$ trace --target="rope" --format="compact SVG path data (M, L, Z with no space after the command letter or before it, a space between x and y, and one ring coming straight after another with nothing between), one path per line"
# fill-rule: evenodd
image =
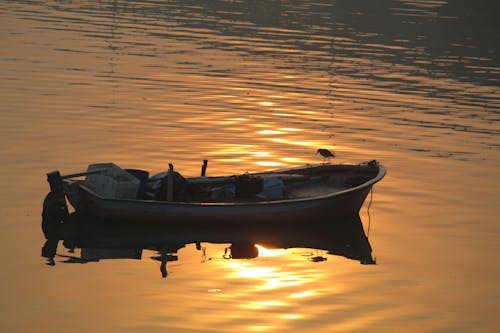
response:
M371 221L370 208L372 204L373 198L373 187L371 187L370 192L370 200L367 209L368 221L367 238L369 239L371 225Z

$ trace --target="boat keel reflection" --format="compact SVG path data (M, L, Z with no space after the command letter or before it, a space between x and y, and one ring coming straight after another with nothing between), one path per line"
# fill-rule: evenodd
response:
M375 264L372 255L372 248L364 231L362 222L359 215L347 217L333 221L309 221L303 225L281 226L260 225L231 227L227 225L190 227L142 227L112 223L107 223L72 213L61 223L60 219L43 218L42 227L46 240L42 248L42 257L47 258L46 265L55 266L56 262L85 264L85 263L111 259L142 259L143 250L154 251L158 254L149 258L159 262L162 277L168 277L167 262L179 261L178 251L190 244L196 244L196 249L201 252L202 262L206 262L206 248L200 243L230 244L221 256L224 259L251 259L259 257L259 248L272 249L307 248L322 252L311 253L306 259L313 263L327 260L326 254L339 256L358 261L363 264ZM76 249L80 249L80 256L73 255ZM61 241L64 248L58 251L58 246Z

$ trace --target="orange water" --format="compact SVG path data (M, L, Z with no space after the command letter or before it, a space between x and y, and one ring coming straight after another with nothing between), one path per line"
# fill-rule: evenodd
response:
M236 331L279 332L492 332L499 326L498 309L500 304L498 250L500 111L499 66L495 2L409 1L360 2L356 1L147 1L137 2L113 1L85 2L4 2L0 4L0 122L3 190L0 195L2 260L0 332L232 332ZM79 172L90 163L112 161L124 167L148 169L152 173L164 170L171 161L183 175L198 175L202 159L209 159L208 174L234 173L320 162L315 150L320 147L335 150L339 164L377 159L389 169L387 177L375 187L370 214L370 241L378 265L365 266L344 257L325 254L327 261L311 262L306 255L315 249L295 248L263 252L257 259L220 260L227 245L203 244L211 260L202 260L193 243L178 251L179 261L169 266L169 276L162 280L153 250L145 250L141 260L107 260L83 265L63 263L65 257L56 257L56 266L47 266L39 252L45 240L40 228L41 202L48 189L44 173L58 168L63 173ZM368 217L366 204L360 214L367 230ZM60 244L59 254L70 255Z

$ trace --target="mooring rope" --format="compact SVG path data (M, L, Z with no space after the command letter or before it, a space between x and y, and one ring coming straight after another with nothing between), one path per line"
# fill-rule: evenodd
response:
M373 187L371 187L370 192L370 200L367 209L368 220L367 237L369 239L371 225L371 221L370 208L372 204L373 198Z

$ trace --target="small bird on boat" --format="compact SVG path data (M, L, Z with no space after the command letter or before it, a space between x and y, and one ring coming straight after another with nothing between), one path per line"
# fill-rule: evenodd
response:
M332 157L335 157L335 154L329 150L327 149L318 149L317 152L317 154L320 154L324 159L328 159L329 162Z

